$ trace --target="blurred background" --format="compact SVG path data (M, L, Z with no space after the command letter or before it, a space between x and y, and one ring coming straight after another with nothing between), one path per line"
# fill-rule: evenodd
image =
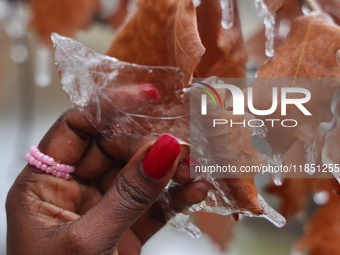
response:
M28 2L0 0L0 159L2 176L0 180L0 255L6 253L6 226L5 203L7 193L16 177L25 165L24 156L31 145L37 145L47 130L62 113L72 106L62 88L54 63L54 55L53 48L43 45L31 24L32 12ZM290 254L290 249L294 242L302 233L302 222L292 221L282 229L278 229L264 219L242 217L231 232L227 230L223 238L230 240L226 248L219 248L206 233L199 239L193 239L185 234L181 233L169 226L165 227L144 246L142 251L143 255L175 254L179 255L184 254L223 254L236 255ZM82 43L100 53L106 52L115 35L115 27L104 21L109 15L117 10L120 0L102 0L100 14L91 25L75 34L75 38ZM245 42L263 28L262 19L257 16L253 1L247 0L239 0L238 5ZM261 190L269 178L266 174L255 178L258 188L268 202L275 208L278 202L274 197L266 195ZM255 61L249 61L248 77L254 77L256 66ZM311 208L314 202L310 201Z

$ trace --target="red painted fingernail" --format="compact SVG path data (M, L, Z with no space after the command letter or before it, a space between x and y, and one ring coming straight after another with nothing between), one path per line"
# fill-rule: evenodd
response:
M170 169L171 165L172 166L179 154L181 149L180 145L177 140L173 137L169 135L165 134L158 138L158 139L155 143L147 153L142 161L141 165L143 172L144 170L145 175L154 180L159 180L163 178Z
M188 166L194 165L193 166L197 165L201 165L200 164L196 159L192 158L189 156L182 161L183 163L184 164Z

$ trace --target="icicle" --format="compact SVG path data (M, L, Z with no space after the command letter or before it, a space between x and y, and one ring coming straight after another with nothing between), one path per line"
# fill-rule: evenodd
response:
M280 228L286 225L286 220L282 215L277 212L271 207L270 207L260 194L258 194L258 197L260 202L263 209L263 214L258 217L261 217L266 219L269 221L277 227Z
M7 36L12 39L19 39L24 37L26 33L27 24L28 18L28 14L22 3L18 2L17 2L9 4L8 7L8 12L9 12L6 16L4 20L4 26Z
M29 57L29 52L26 46L25 45L17 44L13 46L12 46L10 50L10 57L11 59L14 63L21 64L27 61Z
M275 13L270 12L270 11L264 1L265 0L255 0L255 7L257 11L257 14L261 17L263 17L263 22L265 26L266 46L265 54L269 57L273 57L274 55L274 49L275 29Z
M52 80L51 75L51 67L52 69L51 62L51 52L48 46L44 45L45 44L41 44L37 46L36 54L35 67L35 74L34 81L35 79L35 84L40 87L46 87L50 85Z
M222 15L221 24L224 29L228 29L232 27L233 25L234 19L233 0L220 0Z
M282 186L284 178L284 176L283 172L279 172L281 171L277 172L273 172L273 181L276 186ZM281 166L283 163L284 159L284 155L282 154L274 154L273 157L273 161L274 161L276 165Z
M316 140L314 139L315 140L311 143L306 142L304 143L305 151L306 164L310 165L311 166L312 164L316 164L317 155ZM315 168L308 167L310 168L309 169L305 169L305 172L310 175L312 175L316 172Z
M273 181L276 186L282 186L283 182L283 173L276 173L275 175L274 173Z
M196 8L201 4L201 0L192 0L194 7Z
M315 193L313 197L313 201L318 205L322 205L326 204L329 200L329 192L327 191L322 191Z

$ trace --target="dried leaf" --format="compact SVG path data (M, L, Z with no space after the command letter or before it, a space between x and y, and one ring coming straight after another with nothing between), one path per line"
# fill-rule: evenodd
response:
M52 32L55 32L68 37L73 37L78 30L91 24L93 15L99 6L99 0L31 0L30 4L33 16L31 25L36 29L44 42L48 45L52 44L50 37Z
M202 0L201 4L197 9L197 16L198 30L203 44L206 49L206 51L202 58L202 60L195 72L195 77L205 77L216 76L220 78L241 78L245 77L245 62L246 58L245 53L244 44L241 31L241 27L236 2L234 4L234 25L229 29L224 29L221 25L221 9L219 0Z
M305 116L298 108L294 107L287 109L286 119L295 119L299 124L293 128L285 128L280 125L273 127L269 126L266 139L273 150L273 153L285 153L297 139L310 144L313 142L316 128L321 122L329 122L332 117L330 105L334 89L340 85L337 80L327 79L295 79L298 78L340 78L340 67L336 60L335 56L337 51L340 47L340 27L337 26L327 14L316 14L299 17L293 24L291 31L285 40L277 50L275 56L268 61L258 72L258 79L251 86L254 88L253 97L256 109L270 109L272 104L271 93L271 86L279 87L295 86L308 89L312 96L311 100L304 105L313 116ZM281 119L281 112L278 110L269 116L265 116L266 119ZM295 78L290 80L282 80L260 79L263 78Z
M187 87L193 72L196 68L205 50L198 35L197 29L195 8L190 0L181 0L173 1L167 0L163 1L155 0L142 0L138 2L138 10L121 29L112 44L107 55L117 58L122 61L144 65L161 66L173 66L181 68L186 73L186 78L184 79L183 86Z
M340 3L339 1L329 0L323 0L321 1L319 0L320 5L321 5L323 10L327 12L333 17L335 22L340 25Z
M340 197L332 192L332 187L330 181L327 179L319 179L319 182L323 182L321 191L327 191L329 195L329 200L326 204L319 207L315 214L309 220L304 229L305 229L304 234L294 247L294 250L298 251L302 251L309 250L308 254L313 255L327 255L340 254L340 248L338 244L339 237L340 223L340 219L339 215L340 209Z
M218 245L218 246L221 251L225 251L226 248L232 236L232 232L236 223L230 216L226 216L215 214L213 215L209 213L203 212L198 212L194 214L194 220L198 227L204 232L209 235L213 242Z
M254 129L248 126L240 128L238 125L218 125L212 129L211 123L215 119L224 119L228 120L233 119L233 121L239 123L246 119L246 122L254 117L248 113L243 116L234 116L232 112L227 110L221 106L215 106L213 100L209 99L207 108L214 110L202 118L200 111L194 110L200 108L201 100L202 90L197 90L193 89L191 92L190 104L192 109L190 115L191 133L191 156L197 159L201 159L207 165L234 166L238 169L247 166L258 166L267 164L267 156L261 153L254 148L251 142L251 138L255 132ZM213 176L223 178L215 181L219 183L224 194L220 194L221 199L216 199L219 201L211 200L205 201L205 206L214 206L217 202L220 207L226 210L235 210L248 211L258 215L263 212L263 207L259 201L258 194L253 178L256 173L239 173L234 174L229 172L227 173L214 173ZM217 89L223 103L227 95L226 91L221 89ZM216 81L212 78L204 80L204 83L212 86ZM220 192L218 187L212 186L211 189L216 191L216 193ZM232 201L232 207L227 201Z

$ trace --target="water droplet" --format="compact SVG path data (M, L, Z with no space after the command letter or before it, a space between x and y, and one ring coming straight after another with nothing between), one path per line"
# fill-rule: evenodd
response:
M330 196L328 191L321 191L316 193L315 193L313 197L314 202L318 205L322 205L326 204L329 200L329 198Z
M233 25L234 19L233 0L220 0L222 15L221 24L224 29L228 29L232 27Z
M282 174L280 173L278 173L274 175L273 180L274 184L277 186L282 186L283 182L283 179L284 181Z

